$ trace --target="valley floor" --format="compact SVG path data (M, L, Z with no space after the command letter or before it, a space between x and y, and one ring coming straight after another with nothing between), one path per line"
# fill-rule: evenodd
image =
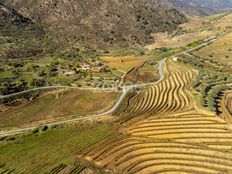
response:
M76 170L82 169L86 167L94 173L102 172L113 173L145 173L203 173L207 174L216 173L232 173L232 126L213 113L200 108L193 97L191 84L198 76L199 72L191 67L182 63L169 59L164 59L162 72L163 78L157 83L150 84L142 89L127 94L124 99L113 114L116 119L106 123L96 122L92 121L89 126L84 126L80 123L76 124L76 128L71 125L64 127L51 129L44 127L29 134L24 134L20 137L16 136L2 137L0 144L0 154L1 160L0 167L0 171L12 171L15 173L25 172L42 173L50 171L53 173L61 173L69 168ZM80 161L81 165L75 163L74 164L69 161ZM32 165L31 160L34 161Z
M112 106L117 97L116 93L93 93L88 91L78 93L74 90L62 92L59 96L52 94L40 99L13 113L0 115L0 128L29 124L33 121L44 121L44 118L62 118L68 115L84 114L94 113L91 117L73 118L56 122L46 123L38 128L32 127L15 130L11 129L0 132L0 173L47 173L51 174L96 173L123 174L178 173L194 173L211 174L232 173L232 133L231 118L232 102L231 87L232 81L230 61L231 32L227 25L231 24L231 20L224 25L224 21L230 18L232 14L224 14L214 18L194 21L186 24L185 30L181 30L183 37L179 37L178 31L172 38L168 38L157 47L171 46L166 43L179 47L175 49L164 49L162 53L154 49L153 60L131 57L120 56L116 57L103 57L105 62L115 71L111 72L121 77L121 82L115 79L123 91L117 102ZM152 78L147 81L141 74L154 71L154 68L159 68L159 81L154 83L158 71L154 72ZM218 94L223 89L224 95L220 98ZM200 33L193 42L193 34ZM137 80L141 78L143 84L137 84ZM221 113L217 115L215 109L219 109ZM126 82L134 84L125 87ZM163 59L159 67L157 61ZM161 40L167 35L160 35ZM207 54L213 50L213 55ZM23 134L6 136L8 134ZM178 46L175 42L183 44ZM207 40L205 36L211 36ZM30 133L24 133L30 129ZM179 48L181 46L187 46L184 48ZM95 114L101 111L100 115Z

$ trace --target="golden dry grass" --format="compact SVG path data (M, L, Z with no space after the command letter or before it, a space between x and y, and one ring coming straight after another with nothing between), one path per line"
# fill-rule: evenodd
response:
M220 30L225 30L228 26L232 26L232 13L228 15L226 15L217 22L215 22L214 27Z
M220 101L220 110L221 112L220 117L222 117L226 122L231 124L232 122L232 91L226 91L221 100Z
M106 62L106 63L109 67L118 69L118 70L126 72L132 68L137 67L143 65L146 60L140 57L128 56L104 56L100 58L102 59L102 60Z
M198 51L195 51L194 54L198 55L204 58L210 59L214 61L216 61L220 63L227 64L231 64L232 66L232 32L224 36L218 40L208 46L203 48Z
M228 26L232 26L232 13L228 14L222 13L223 14L212 15L214 16L200 17L190 17L188 22L180 26L184 31L188 31L181 34L174 36L169 35L166 33L158 33L153 35L154 37L155 43L147 46L145 47L149 49L163 48L161 47L175 48L182 47L187 45L193 42L198 40L202 40L210 37L222 32L226 30Z
M176 48L183 47L192 42L197 40L201 40L211 36L213 35L213 32L211 31L201 31L197 32L187 33L179 36L173 37L172 37L166 33L158 33L153 35L154 37L155 43L151 45L144 47L150 50L158 48L166 47L169 48Z

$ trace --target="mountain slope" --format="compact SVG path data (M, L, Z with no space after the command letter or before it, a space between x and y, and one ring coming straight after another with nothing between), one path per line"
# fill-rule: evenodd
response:
M149 34L162 31L171 31L177 28L178 25L186 21L185 16L179 13L177 10L158 5L149 0L90 0L83 1L71 0L67 1L65 0L60 1L54 0L27 0L26 2L23 0L8 0L4 2L12 6L21 12L21 13L46 27L56 41L61 41L76 42L84 44L89 44L96 45L99 47L111 46L112 45L121 47L135 45L144 45L153 41Z
M161 4L168 4L173 7L174 7L188 15L194 16L209 15L225 11L232 10L232 0L155 0L155 1L160 3Z
M22 38L23 36L27 35L27 37L35 37L39 38L40 37L44 34L42 28L41 28L33 23L31 20L23 16L15 10L7 7L0 3L0 19L1 23L0 28L0 33L1 35L18 37Z
M38 47L36 44L35 48L32 48L34 44L43 38L45 33L44 34L43 28L37 25L28 18L25 17L19 13L15 10L4 5L0 3L0 22L1 20L0 29L0 58L13 57L17 57L26 56L26 54L30 55L34 55L34 53L38 52Z

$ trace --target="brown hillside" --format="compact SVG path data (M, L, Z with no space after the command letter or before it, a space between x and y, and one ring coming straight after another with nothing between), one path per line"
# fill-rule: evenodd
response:
M100 47L113 45L123 47L121 46L142 45L152 42L150 35L152 33L164 31L172 31L181 23L186 22L186 18L176 10L163 6L158 5L152 1L146 0L88 0L83 1L71 0L63 0L59 1L55 0L8 0L4 2L20 11L22 14L46 27L52 34L56 41L68 41L96 45Z

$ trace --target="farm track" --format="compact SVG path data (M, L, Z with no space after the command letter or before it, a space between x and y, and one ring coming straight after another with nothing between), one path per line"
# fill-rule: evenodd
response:
M196 106L192 97L189 91L189 84L197 75L196 71L188 67L177 64L168 59L164 65L164 79L159 83L155 85L151 85L140 91L135 95L127 99L127 105L120 105L115 115L118 116L121 126L118 133L111 136L86 150L82 155L86 160L100 167L104 167L112 171L112 173L123 173L127 174L142 173L200 173L204 174L221 173L232 173L232 127L214 114L206 111L199 110Z

